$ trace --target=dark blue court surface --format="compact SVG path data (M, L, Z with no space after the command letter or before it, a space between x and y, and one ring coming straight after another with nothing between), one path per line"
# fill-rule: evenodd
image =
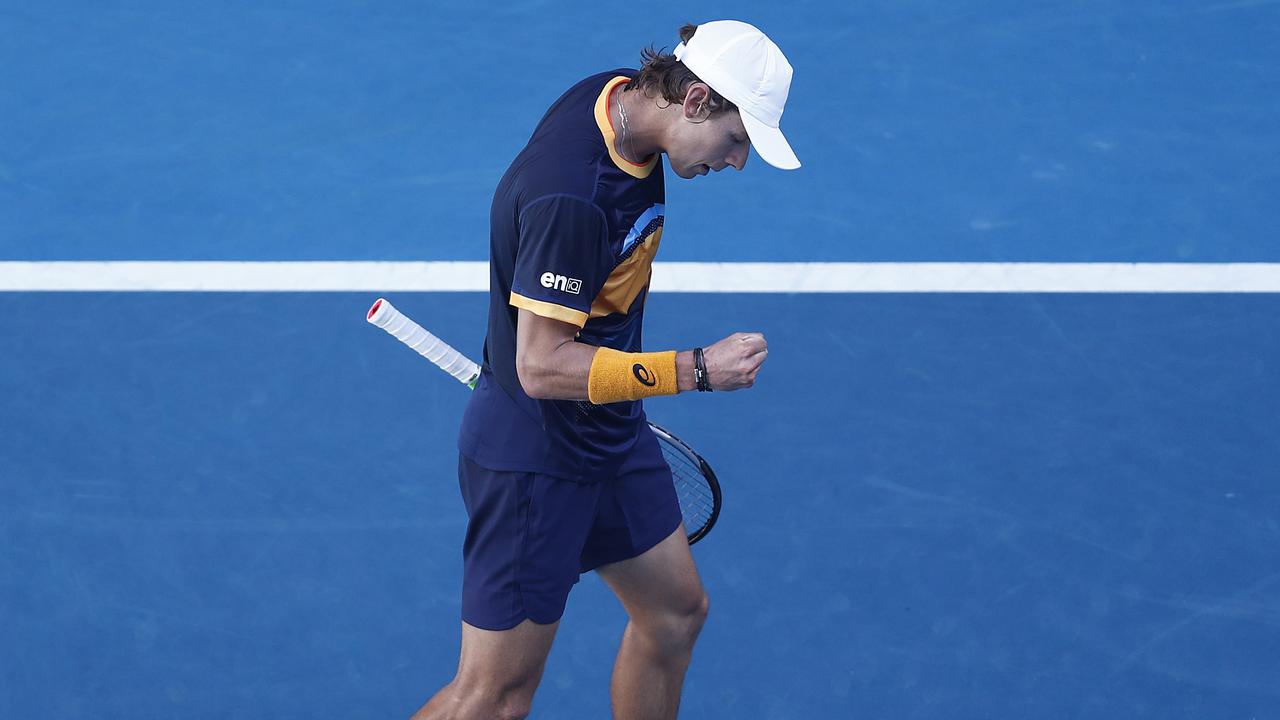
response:
M651 400L650 415L687 436L718 468L728 493L722 523L696 551L714 606L690 676L684 717L1270 717L1280 706L1280 495L1277 491L1280 338L1260 332L1280 308L1275 296L658 296L652 298L650 343L682 347L739 327L764 330L775 347L759 386L748 392ZM455 666L462 511L456 488L453 437L466 390L363 320L368 297L349 295L106 295L4 296L0 332L13 342L0 365L3 588L8 653L4 668L5 717L390 717L407 715ZM537 717L603 717L611 653L625 618L593 578L575 592L536 707ZM475 352L484 298L468 294L398 296L399 305Z
M662 261L1280 261L1275 199L1280 193L1280 3L1068 2L656 3L618 15L587 2L440 7L424 3L226 2L199 8L147 0L101 3L58 0L0 8L0 260L485 259L491 189L548 104L579 77L632 62L646 43L672 46L681 22L738 16L764 27L790 55L797 76L783 125L806 167L788 175L752 159L746 172L682 183L670 177ZM687 683L682 718L1280 718L1280 295L654 295L648 303L647 347L693 347L742 329L766 332L772 353L754 390L652 400L648 412L709 457L726 487L721 524L695 551L713 607ZM405 718L452 675L457 658L463 508L456 487L454 440L466 390L363 320L374 294L0 294L0 718ZM606 718L609 665L626 617L592 575L574 593L533 711L536 718ZM479 356L485 311L483 294L402 294L390 299L472 356Z

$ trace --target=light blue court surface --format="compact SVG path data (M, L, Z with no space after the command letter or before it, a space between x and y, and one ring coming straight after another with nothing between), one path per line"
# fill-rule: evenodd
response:
M631 63L644 43L672 44L680 22L733 15L755 21L779 41L797 69L784 126L806 167L788 175L752 159L745 173L670 184L662 261L1278 262L1280 8L1269 2L1144 2L657 4L645 18L604 16L596 3L529 3L442 9L417 3L223 3L203 9L156 2L6 4L0 14L0 260L484 260L489 197L500 174L557 92L588 73ZM707 344L735 330L765 331L772 351L759 385L748 392L655 399L648 411L709 457L726 487L721 525L694 550L714 606L687 683L682 718L1274 718L1280 705L1280 294L865 294L718 295L669 293L650 298L646 343L653 349ZM404 718L451 675L456 662L463 509L456 489L454 438L466 390L363 320L374 293L0 293L0 718ZM606 718L609 663L626 617L600 581L589 575L575 591L534 708L534 718ZM473 357L480 353L486 300L480 293L400 293L389 298Z
M806 167L800 174L775 171L753 156L745 173L670 185L663 260L1280 261L1280 216L1272 210L1280 181L1280 93L1277 88L1280 5L1256 0L903 1L653 2L620 18L595 2L444 3L227 0L209 5L150 0L9 2L0 8L0 255L6 259L484 259L488 205L495 183L547 107L567 86L596 71L633 64L646 43L674 47L682 22L746 16L776 38L797 70L783 126Z

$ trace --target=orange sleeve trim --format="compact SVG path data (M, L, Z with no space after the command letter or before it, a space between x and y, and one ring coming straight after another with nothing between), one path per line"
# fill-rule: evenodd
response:
M584 327L588 319L588 314L574 309L552 303L531 299L512 291L509 300L509 304L518 308L524 309L540 316L568 323L580 328Z

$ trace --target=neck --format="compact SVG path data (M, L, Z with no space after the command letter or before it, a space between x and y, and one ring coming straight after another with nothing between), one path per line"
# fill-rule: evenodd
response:
M614 102L613 115L615 126L618 130L615 139L615 147L623 157L637 164L643 164L660 149L651 130L653 119L648 110L649 103L645 102L644 93L639 91L626 91L620 86L614 93Z

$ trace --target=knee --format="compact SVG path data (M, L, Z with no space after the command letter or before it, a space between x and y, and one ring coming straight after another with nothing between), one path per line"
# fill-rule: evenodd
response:
M437 718L492 718L496 720L522 720L530 714L533 694L532 689L523 687L501 687L487 684L477 685L455 684L446 689L451 693L446 704L441 707L438 715L428 715L423 717ZM412 720L421 720L418 715Z
M492 716L500 720L523 720L529 715L531 708L531 699L523 697L512 697L501 699L495 708L496 714Z
M646 634L668 654L685 654L691 651L709 614L709 598L704 591L660 615L636 623L638 629Z
M704 590L700 595L697 601L692 607L688 615L688 621L693 638L695 639L700 632L709 614L709 608L710 604L709 597Z
M533 689L525 686L510 686L506 687L490 687L474 696L475 707L485 708L484 712L474 717L491 717L497 720L522 720L530 714L533 695Z

